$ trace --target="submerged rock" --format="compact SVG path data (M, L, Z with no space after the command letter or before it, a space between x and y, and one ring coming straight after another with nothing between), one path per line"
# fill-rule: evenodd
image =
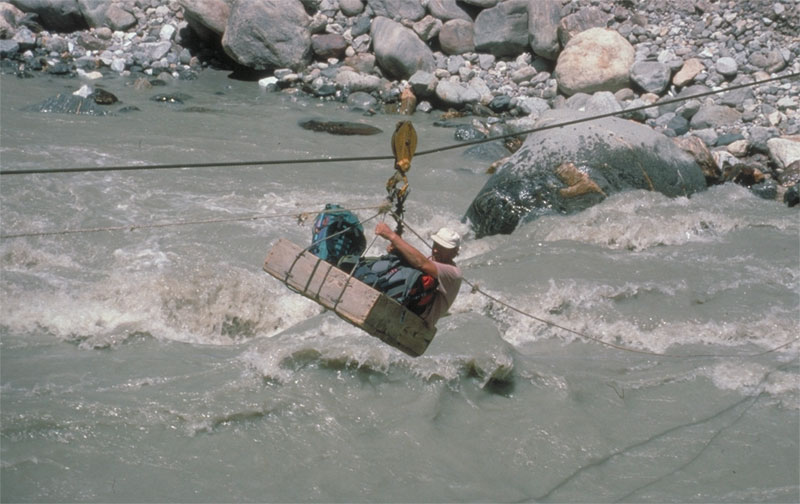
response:
M370 125L352 122L340 121L328 121L313 119L302 121L299 124L303 129L320 132L325 132L336 135L374 135L382 132L382 130Z
M110 112L98 105L93 98L87 98L71 94L59 94L40 103L24 107L22 110L38 112L88 115L101 116L110 115Z
M473 201L466 214L477 236L512 233L518 224L552 213L574 213L592 206L611 194L632 189L655 190L672 197L689 195L707 188L703 172L691 156L676 146L669 138L639 123L617 118L606 118L532 133L517 152L508 159L488 181ZM540 127L578 119L586 115L564 109L547 112L535 126Z

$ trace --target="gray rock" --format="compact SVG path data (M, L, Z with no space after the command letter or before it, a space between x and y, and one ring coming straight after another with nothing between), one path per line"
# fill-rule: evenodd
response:
M700 168L691 156L676 146L671 140L648 127L619 118L605 118L566 127L531 133L523 145L489 180L473 201L466 214L477 237L513 232L519 224L551 213L573 213L594 205L613 193L634 189L656 190L670 197L688 195L706 188L705 180ZM586 115L564 110L557 110L546 113L536 126L575 120Z
M728 57L722 57L716 61L715 66L715 70L721 75L727 78L732 78L736 76L739 70L739 66L735 59Z
M13 0L13 4L22 11L28 13L34 13L38 16L37 20L45 29L56 32L63 32L67 33L88 28L88 25L80 9L80 6L77 0Z
M342 12L346 16L351 17L356 16L362 13L365 8L365 3L361 0L339 0L339 6Z
M777 166L784 169L796 162L800 160L800 137L796 136L794 137L789 137L773 138L767 141L767 145L770 157Z
M86 115L101 116L109 115L111 113L95 103L93 99L72 94L59 94L38 104L28 106L23 108L23 110L47 113L56 113Z
M106 12L110 3L106 0L78 0L79 10L90 27L100 27L106 25Z
M566 16L560 20L558 31L558 36L562 47L565 47L574 36L587 30L594 28L606 28L610 15L598 8L594 7L590 7L581 9L574 13Z
M435 90L438 83L438 80L432 73L424 71L417 71L408 79L408 83L411 87L414 94L421 98L430 98L435 94Z
M706 105L701 107L691 120L691 129L717 128L735 123L741 118L741 113L730 107L719 105Z
M470 22L471 23L472 19L466 10L457 4L456 0L429 0L427 8L431 15L445 22L452 20L458 19Z
M13 38L19 25L19 21L26 15L21 10L7 2L0 2L0 40Z
M5 58L11 58L15 56L19 51L20 47L18 43L14 40L4 39L0 39L0 57Z
M367 111L374 110L377 106L377 99L368 93L360 91L349 94L347 99L347 103L350 109L356 111Z
M561 49L558 37L558 28L561 17L561 3L557 0L530 0L528 7L528 27L530 42L530 46L533 53L546 59L554 61L556 60Z
M237 62L247 67L259 70L278 67L286 67L299 70L310 64L311 46L309 27L310 19L299 0L239 0L233 4L222 41L223 48L228 55Z
M435 93L438 99L450 107L460 108L468 104L477 103L480 99L480 95L475 89L452 81L441 81L437 84Z
M445 22L442 26L439 32L438 37L442 52L446 54L461 54L475 51L474 34L474 27L472 22L461 19L455 19Z
M481 11L475 20L474 29L475 48L479 52L486 52L499 57L517 55L525 51L528 47L528 15L527 10L528 0L507 0L494 7Z
M137 18L127 9L117 3L111 3L107 8L105 12L105 22L112 30L119 31L125 31L137 24Z
M178 0L183 10L186 20L195 32L202 38L208 40L219 41L225 31L231 12L231 0Z
M156 61L162 58L168 54L172 46L171 42L167 41L161 41L163 42L145 43L141 44L140 48L144 50L149 61Z
M670 68L666 65L662 63L651 61L640 61L633 64L630 70L630 78L633 83L646 92L660 94L664 92L669 84L671 75Z
M484 9L490 8L495 6L502 0L462 0L464 4L468 4Z
M537 117L550 110L550 106L546 99L535 97L526 97L516 100L516 107L520 109L525 115Z
M394 78L406 79L419 70L434 72L435 65L432 51L413 31L394 21L385 17L376 17L372 23L371 33L376 60L381 69Z
M624 109L612 92L606 91L601 91L593 94L586 102L584 106L584 111L592 115L598 115L617 112Z
M417 21L421 19L425 16L425 9L422 5L419 0L367 0L367 3L374 13L376 17L385 17L397 21L404 20Z
M319 58L323 60L330 58L335 58L339 59L344 57L348 44L343 36L335 33L328 33L324 34L312 35L311 40L311 45L313 53Z
M382 81L378 76L359 73L347 70L343 70L338 73L335 78L335 83L340 87L349 90L350 92L359 91L369 92L378 91L381 87Z

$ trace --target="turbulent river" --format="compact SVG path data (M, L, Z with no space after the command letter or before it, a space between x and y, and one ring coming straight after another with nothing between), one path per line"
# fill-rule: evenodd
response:
M4 502L376 502L797 502L800 498L800 387L797 336L800 310L800 220L796 209L757 198L737 185L718 186L687 199L639 191L617 195L578 215L540 218L507 235L475 239L461 218L486 179L486 164L457 149L413 158L406 227L424 237L446 224L466 235L459 260L466 279L489 297L465 285L425 356L411 359L284 287L260 269L270 246L281 237L309 244L313 216L329 201L357 210L371 239L392 161L374 161L3 176L0 180L0 420L0 499ZM398 115L361 116L339 104L300 100L207 70L199 80L140 91L127 78L104 80L102 86L139 111L102 117L30 113L22 108L81 86L77 80L0 76L1 169L224 162L391 155L390 140ZM383 129L380 135L343 137L303 130L297 121L314 118L363 122ZM452 129L434 126L437 116L413 115L420 151L455 143ZM183 107L153 102L151 96L172 91L193 96ZM386 243L378 239L369 252L379 254Z

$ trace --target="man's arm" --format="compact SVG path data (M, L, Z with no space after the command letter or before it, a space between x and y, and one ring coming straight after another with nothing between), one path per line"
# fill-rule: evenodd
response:
M407 242L399 235L393 231L386 223L381 222L376 225L375 232L378 235L388 240L397 252L408 262L410 266L436 278L438 277L438 270L433 261Z

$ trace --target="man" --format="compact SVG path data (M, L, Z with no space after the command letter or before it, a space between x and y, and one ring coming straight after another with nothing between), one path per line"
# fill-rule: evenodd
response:
M383 237L390 242L389 250L399 253L408 263L412 267L420 270L438 279L437 293L430 308L422 317L429 326L433 327L440 317L444 315L457 296L462 280L462 273L454 261L459 252L461 236L448 228L442 228L435 234L431 236L434 243L431 257L427 257L397 234L385 222L379 222L375 229L376 235Z

